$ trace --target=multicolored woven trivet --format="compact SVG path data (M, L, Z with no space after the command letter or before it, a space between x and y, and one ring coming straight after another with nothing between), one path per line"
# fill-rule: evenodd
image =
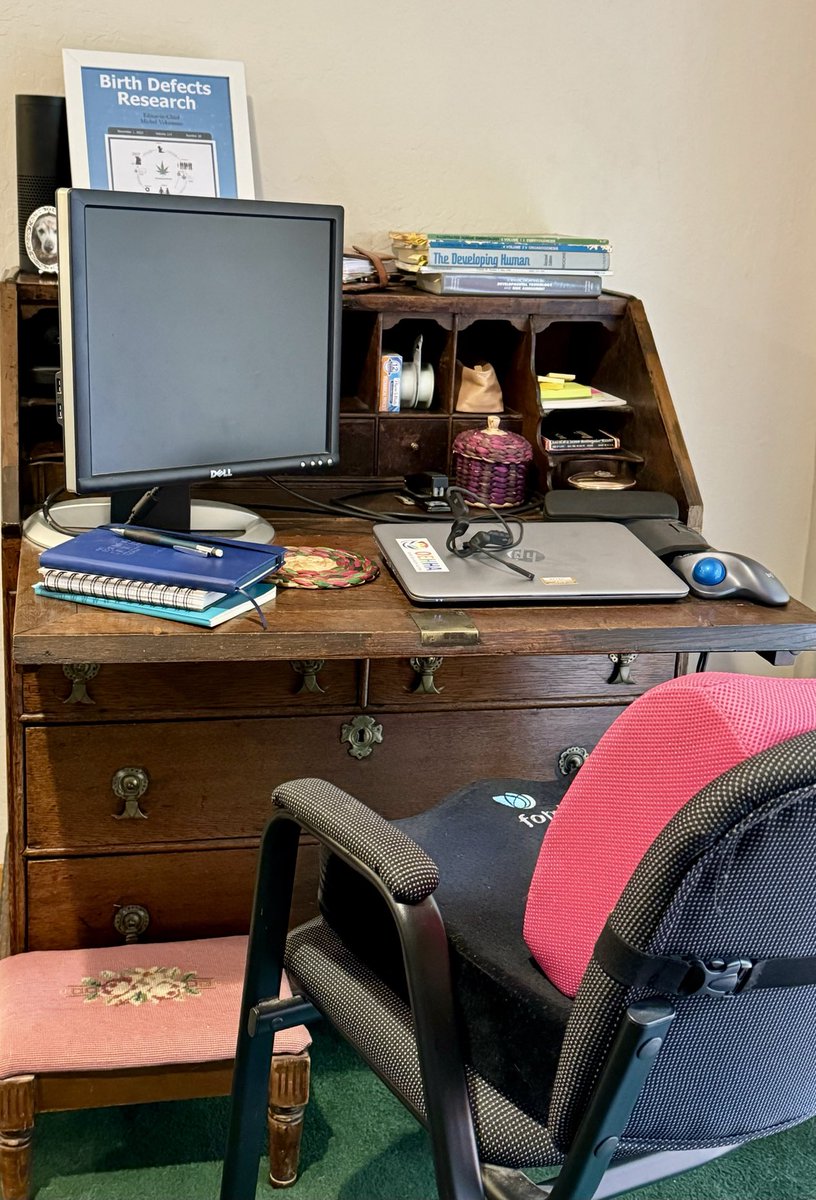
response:
M365 583L379 575L379 567L371 559L342 550L326 547L293 546L284 548L285 554L282 566L271 578L279 587L305 588L312 589L349 587Z

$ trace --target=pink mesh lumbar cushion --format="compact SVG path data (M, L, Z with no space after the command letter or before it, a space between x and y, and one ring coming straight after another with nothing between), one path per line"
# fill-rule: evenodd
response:
M590 755L558 807L543 842L529 891L524 922L524 939L544 973L565 995L574 996L607 918L644 853L674 814L706 784L741 761L788 738L816 728L816 680L778 679L712 672L681 677L659 685L633 702L613 724Z

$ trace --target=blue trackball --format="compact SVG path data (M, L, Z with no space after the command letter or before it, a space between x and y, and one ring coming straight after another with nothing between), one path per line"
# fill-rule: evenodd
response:
M691 573L693 578L696 583L707 586L715 586L719 584L725 579L727 572L725 564L720 559L713 557L707 557L699 560L694 566Z

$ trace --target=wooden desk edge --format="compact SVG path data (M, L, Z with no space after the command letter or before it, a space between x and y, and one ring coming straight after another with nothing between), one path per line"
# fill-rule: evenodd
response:
M816 613L795 599L783 608L770 608L744 601L716 601L693 598L657 604L535 605L520 607L485 606L464 609L479 631L478 644L435 646L423 641L412 614L423 610L411 604L385 569L373 583L333 592L283 590L267 610L269 630L261 630L253 613L213 630L36 597L30 589L37 576L38 551L24 540L21 550L11 655L19 667L78 662L135 663L243 662L308 659L389 659L431 654L478 656L769 651L797 652L816 649ZM370 531L346 528L349 522L340 521L336 539L373 558L377 550ZM315 533L306 522L282 534L290 544L311 544Z
M816 620L809 619L809 610L803 609L802 620L742 624L709 624L693 621L649 627L623 623L532 631L495 629L483 632L478 644L437 648L422 643L418 630L333 633L325 630L274 632L253 631L220 636L211 631L196 631L192 637L171 632L120 634L27 631L15 634L12 646L13 661L20 666L78 662L113 663L159 663L276 661L319 657L329 659L387 659L441 652L446 655L483 656L581 654L606 654L621 651L647 653L786 651L793 653L816 649ZM480 612L474 609L471 614L478 626Z

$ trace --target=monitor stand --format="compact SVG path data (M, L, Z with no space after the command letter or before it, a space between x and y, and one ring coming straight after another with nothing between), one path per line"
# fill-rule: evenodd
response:
M193 500L191 504L189 528L191 532L206 535L227 537L264 544L274 540L274 529L270 523L249 509L218 501ZM52 505L51 512L60 525L78 532L111 522L111 497L77 497ZM58 531L45 520L41 509L26 519L23 526L24 535L37 546L44 549L60 544L72 536Z

